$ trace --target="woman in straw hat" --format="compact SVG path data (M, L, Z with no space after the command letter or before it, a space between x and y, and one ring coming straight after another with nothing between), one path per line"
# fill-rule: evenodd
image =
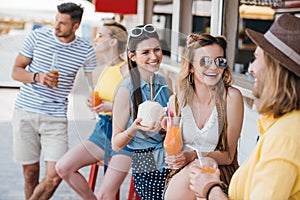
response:
M260 133L260 138L252 153L249 157L240 167L233 176L229 186L229 192L228 197L223 191L223 185L220 181L218 173L212 174L208 174L193 167L190 174L190 188L196 192L204 195L208 199L300 199L300 147L300 49L300 19L292 15L284 14L278 18L264 35L252 30L246 30L247 34L258 47L254 53L255 59L249 71L254 76L255 80L253 90L253 94L256 99L256 104L258 112L263 116L258 122Z

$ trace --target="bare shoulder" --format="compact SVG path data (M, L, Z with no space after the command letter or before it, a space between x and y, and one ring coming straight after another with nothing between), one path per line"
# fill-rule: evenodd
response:
M237 99L242 99L242 95L239 89L238 89L234 87L229 87L228 90L228 94L227 98L230 99L235 99L239 98Z
M129 76L129 71L127 62L120 68L121 74L122 72L123 77L125 77Z
M238 107L243 107L244 103L243 102L243 98L242 94L239 89L238 89L234 87L229 87L228 90L227 101L228 109L230 110L232 109L230 108L235 109Z
M130 97L129 93L128 88L124 87L125 86L120 86L117 91L115 95L115 97L114 101L120 100L118 101L124 102L124 99L127 98L129 99L129 95ZM117 98L118 97L120 98Z

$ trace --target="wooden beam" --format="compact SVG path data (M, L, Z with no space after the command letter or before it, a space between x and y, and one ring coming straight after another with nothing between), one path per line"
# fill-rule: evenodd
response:
M224 21L223 28L223 34L226 38L228 43L227 48L227 57L229 66L233 69L235 62L235 56L238 49L237 48L237 43L239 16L239 3L238 1L224 0L224 18L223 23Z

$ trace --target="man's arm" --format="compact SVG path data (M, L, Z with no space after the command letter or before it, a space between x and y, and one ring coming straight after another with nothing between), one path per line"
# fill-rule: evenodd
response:
M58 74L56 74L49 72L43 72L45 73L39 72L31 72L25 69L30 63L32 58L28 58L21 54L19 54L16 59L15 62L12 73L12 78L17 81L19 81L25 83L33 83L37 82L49 88L53 88L53 82L55 86L58 82Z
M34 75L34 73L32 72L30 72L25 69L30 62L31 62L31 58L28 58L22 55L23 54L18 54L17 59L16 57L15 63L13 67L12 74L12 78L17 81L19 81L25 83L32 83L36 81L34 79L33 81ZM37 81L39 77L35 77L36 80Z

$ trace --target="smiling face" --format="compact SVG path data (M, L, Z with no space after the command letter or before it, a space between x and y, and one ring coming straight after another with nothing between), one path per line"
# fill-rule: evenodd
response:
M216 44L211 44L213 45L209 45L201 47L195 50L194 51L194 57L192 61L193 67L192 65L191 72L194 73L194 78L195 84L204 84L208 86L212 86L216 85L221 78L224 71L225 70L220 68L216 65L215 60L217 58L224 57L224 52L222 48L218 45ZM200 59L204 57L208 57L212 59L211 65L207 68L201 65Z
M159 41L155 38L150 38L145 40L144 40L138 44L135 53L129 52L129 56L133 62L134 61L135 61L142 75L142 72L151 73L151 74L158 71L161 63L163 54L162 53L161 47Z

